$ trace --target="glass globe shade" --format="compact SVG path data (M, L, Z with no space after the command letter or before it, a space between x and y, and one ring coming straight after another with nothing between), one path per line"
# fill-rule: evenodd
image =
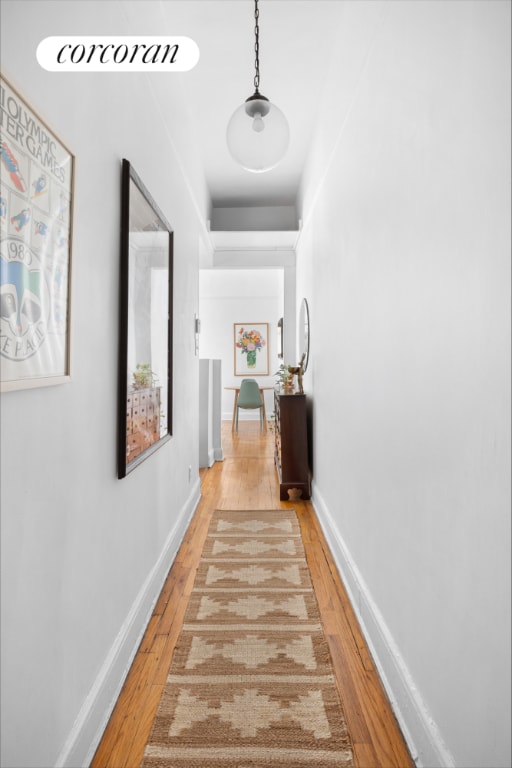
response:
M227 140L228 148L235 161L248 171L259 173L269 170L277 165L285 155L289 142L289 129L287 121L282 111L267 99L253 99L247 101L235 110L227 126Z

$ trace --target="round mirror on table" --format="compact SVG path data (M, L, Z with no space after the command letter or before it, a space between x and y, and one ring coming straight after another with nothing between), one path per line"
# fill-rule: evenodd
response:
M309 309L307 300L304 298L301 303L299 315L299 360L304 355L303 371L306 371L308 365L310 340L310 326Z

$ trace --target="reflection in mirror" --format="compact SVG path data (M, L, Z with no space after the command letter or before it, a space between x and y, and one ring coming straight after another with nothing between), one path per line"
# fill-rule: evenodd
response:
M304 359L303 370L305 372L307 368L309 359L310 333L310 326L309 309L307 300L304 298L301 304L299 319L299 358L301 358L303 354L305 355Z
M171 387L172 339L172 253L173 237L171 228L128 161L123 160L121 259L120 344L119 391L118 474L122 478L171 437L172 395Z

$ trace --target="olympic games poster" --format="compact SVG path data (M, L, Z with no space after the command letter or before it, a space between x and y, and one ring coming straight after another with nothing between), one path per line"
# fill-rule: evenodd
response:
M74 157L66 147L2 76L0 84L0 378L2 391L59 383L69 378L69 309Z

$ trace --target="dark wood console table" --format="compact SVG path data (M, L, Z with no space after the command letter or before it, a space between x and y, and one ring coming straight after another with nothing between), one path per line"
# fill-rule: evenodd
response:
M302 499L310 499L310 475L308 461L307 406L305 394L286 393L282 390L275 388L274 393L275 427L275 461L280 483L280 500L289 500L289 491L295 489L299 491Z

